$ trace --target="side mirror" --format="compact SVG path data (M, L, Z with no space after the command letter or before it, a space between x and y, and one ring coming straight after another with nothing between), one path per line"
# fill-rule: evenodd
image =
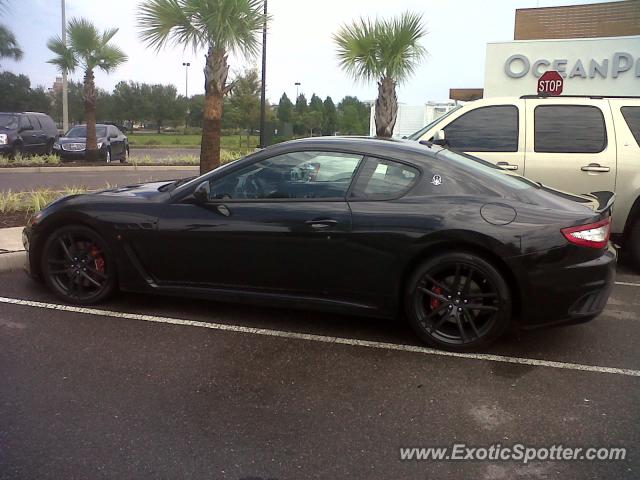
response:
M433 144L442 146L446 146L447 142L445 136L445 131L443 130L440 130L436 131L433 137Z
M205 203L209 201L210 197L210 186L209 181L204 181L196 187L193 193L194 197L198 203Z

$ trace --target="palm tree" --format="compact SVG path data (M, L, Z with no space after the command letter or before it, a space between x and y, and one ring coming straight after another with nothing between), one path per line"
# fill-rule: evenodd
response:
M248 57L254 57L259 51L259 36L267 19L263 12L264 4L263 0L148 0L139 10L138 20L141 30L141 38L150 46L159 50L170 43L190 47L195 51L199 49L206 49L205 78L205 97L203 113L200 164L201 174L213 169L220 165L221 122L223 110L223 97L233 89L233 83L228 83L229 64L228 56L231 52Z
M86 143L86 156L88 160L95 160L98 155L96 132L96 99L97 95L94 72L96 67L109 74L128 59L120 48L108 44L118 32L117 28L108 29L101 33L90 21L82 18L78 19L74 18L67 24L67 35L70 43L66 46L59 36L53 37L48 41L47 46L56 56L47 62L55 65L63 72L69 73L75 71L79 66L84 72L83 99L87 132Z
M411 12L407 12L391 20L378 20L373 21L361 19L342 27L334 37L338 52L339 63L342 69L356 80L367 82L378 81L378 97L376 101L375 118L377 136L391 137L395 126L398 107L397 103L396 86L411 76L427 52L418 42L428 33L422 23L422 16Z
M21 59L23 55L23 51L21 50L13 33L8 28L3 25L0 25L0 58L11 58L17 61ZM7 7L7 0L0 0L0 13L4 12Z

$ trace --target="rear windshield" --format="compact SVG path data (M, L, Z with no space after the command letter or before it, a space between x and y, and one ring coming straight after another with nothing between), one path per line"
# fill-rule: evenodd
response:
M18 118L16 115L8 114L0 114L0 127L4 127L10 129L16 129L18 126Z
M79 127L72 127L66 135L67 137L86 138L87 135L86 130L86 126ZM106 137L106 126L96 126L96 137Z
M621 110L623 116L637 143L640 147L640 107L622 107Z
M480 175L491 178L500 184L515 189L522 190L534 187L539 189L539 184L511 172L503 169L491 163L470 155L445 149L437 153L436 157L444 157L449 161L457 165L462 169L467 171L475 176Z

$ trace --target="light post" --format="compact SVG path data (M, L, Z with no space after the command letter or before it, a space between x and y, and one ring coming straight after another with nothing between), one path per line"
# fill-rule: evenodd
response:
M188 69L190 65L190 62L183 62L182 64L185 68L185 98L189 99L188 98Z
M67 72L64 68L62 71L62 86L63 130L65 134L68 131L69 127L68 96L68 81ZM61 0L62 28L62 40L65 48L67 44L66 39L66 23L65 0Z
M296 100L295 98L296 102L299 96L299 88L301 85L301 83L299 82L295 82L296 90Z
M263 33L262 56L261 98L260 119L260 135L259 148L266 148L266 74L266 53L267 31L267 0L264 0L264 14Z

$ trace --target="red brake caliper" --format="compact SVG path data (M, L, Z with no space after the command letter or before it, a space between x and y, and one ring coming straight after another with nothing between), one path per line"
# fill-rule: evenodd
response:
M103 273L104 273L105 266L105 262L97 246L96 247L95 245L91 247L91 254L94 259L95 267L98 272Z
M441 301L437 298L431 297L430 302L430 306L431 310L435 310L436 309L441 305ZM442 295L442 290L441 288L436 286L437 287L433 287L431 291L439 295Z

